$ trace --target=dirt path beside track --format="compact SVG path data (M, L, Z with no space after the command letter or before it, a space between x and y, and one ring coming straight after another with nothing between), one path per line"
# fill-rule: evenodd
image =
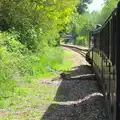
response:
M86 61L85 58L78 53L71 50L67 48L63 48L68 51L69 51L73 54L65 57L67 58L64 59L70 59L74 63L71 69L65 73L65 77L61 77L59 76L55 78L56 77L38 79L29 83L25 83L22 85L20 91L18 88L19 94L9 97L11 98L5 99L6 108L0 109L0 120L107 120L105 114L104 102L104 98L102 93L98 86L96 79L92 76L86 77L84 76L93 74L91 67ZM78 76L83 76L79 78L74 78ZM6 105L8 104L9 106Z
M64 78L58 79L57 78L50 82L49 80L49 84L57 85L59 86L55 97L54 96L54 101L56 101L56 103L51 104L48 108L41 120L107 120L105 115L104 100L103 95L100 90L96 80L95 79L87 78L86 80L84 79L68 79ZM86 62L85 58L84 58L79 54L67 48L63 48L72 52L72 57L65 59L72 59L73 63L74 63L71 69L68 73L71 76L84 75L88 74L92 74L91 66Z

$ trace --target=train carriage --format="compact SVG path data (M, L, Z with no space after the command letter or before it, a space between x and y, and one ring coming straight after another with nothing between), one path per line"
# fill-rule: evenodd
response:
M86 60L91 64L94 70L99 81L99 83L102 88L105 98L107 115L109 120L120 120L120 1L117 6L105 23L100 27L90 32L90 42L91 40L93 45L89 52L88 52L86 56ZM92 34L92 37L91 36ZM92 38L92 40L91 39Z

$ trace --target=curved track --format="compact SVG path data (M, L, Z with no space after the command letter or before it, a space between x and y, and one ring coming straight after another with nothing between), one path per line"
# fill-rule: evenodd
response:
M72 52L72 56L69 58L65 58L68 59L72 59L73 63L75 63L68 73L69 74L65 74L65 77L56 78L53 80L49 82L52 84L59 84L59 86L57 90L56 95L53 100L57 103L55 104L51 104L44 115L41 120L107 120L105 113L104 104L104 98L102 93L98 86L96 79L93 79L95 78L90 76L88 77L87 75L93 74L91 67L86 61L84 57L85 57L85 52L87 52L85 49L85 51L82 49L75 46L67 45L60 45L66 49L67 49ZM80 53L83 52L84 56Z
M82 48L78 46L70 45L65 44L61 44L61 46L66 47L76 52L81 54L85 59L86 55L87 51L88 53L88 48L83 48L82 46Z

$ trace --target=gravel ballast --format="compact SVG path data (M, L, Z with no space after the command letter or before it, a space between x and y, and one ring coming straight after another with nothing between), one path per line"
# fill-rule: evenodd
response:
M55 98L54 97L55 104L51 104L48 108L41 120L107 120L107 118L105 112L104 96L103 95L95 77L87 77L86 79L78 78L79 79L75 78L74 80L74 77L79 75L84 77L87 74L93 74L93 72L91 69L91 67L80 54L71 50L67 48L63 48L70 50L72 53L72 59L74 63L74 64L71 70L68 74L70 75L72 79L60 78L62 79L57 79L49 81L49 84L52 85L59 85Z

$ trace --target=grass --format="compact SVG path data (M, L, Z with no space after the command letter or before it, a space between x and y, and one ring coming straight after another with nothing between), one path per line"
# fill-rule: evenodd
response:
M56 75L56 74L48 70L47 71L47 67L51 67L50 68L58 71L62 71L66 70L70 67L71 63L71 61L66 59L63 59L65 55L70 53L63 52L63 50L59 47L45 46L40 48L40 50L38 50L35 52L28 50L28 48L18 40L19 39L12 34L7 32L0 32L0 76L0 108L6 107L10 104L9 103L5 103L4 100L12 96L14 96L14 93L20 92L20 91L15 92L16 88L21 88L21 85L25 83L31 83L36 82L36 79L47 77L57 76ZM25 92L27 90L20 90L22 91L21 92Z
M56 103L58 102L54 101L54 98L56 94L57 90L59 86L52 85L48 84L45 84L41 83L41 80L47 80L45 76L47 76L47 78L52 77L58 76L54 73L50 72L45 75L41 76L40 76L39 80L38 78L31 77L31 78L29 77L30 81L29 79L30 82L26 81L23 82L25 83L20 82L20 86L15 88L14 93L14 95L5 99L1 100L0 103L1 108L0 113L0 120L24 120L29 119L40 120L42 116L43 116L50 104ZM71 53L66 50L64 52L64 57L63 64L58 64L55 66L53 67L58 68L60 68L57 70L61 71L65 71L69 69L72 65L72 60L71 62L70 58L72 55Z

